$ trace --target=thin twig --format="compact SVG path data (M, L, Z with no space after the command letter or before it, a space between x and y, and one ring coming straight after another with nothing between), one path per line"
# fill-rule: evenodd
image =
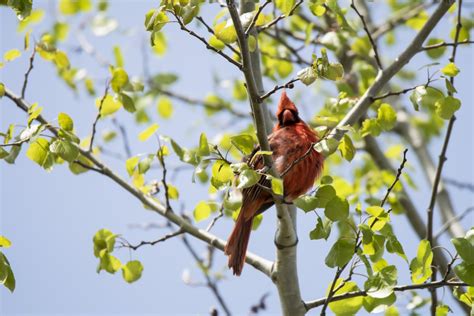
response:
M467 215L471 212L474 211L474 206L472 206L463 211L462 213L458 214L450 219L445 223L443 225L439 230L439 231L434 234L433 239L436 239L440 237L443 233L447 231L454 222L458 222L460 221Z
M215 33L214 31L201 16L197 16L196 19L204 25L208 31L210 33L214 35L215 35ZM235 48L232 45L228 44L225 43L225 46L229 48L233 53L240 57L240 52Z
M216 298L218 302L224 311L226 315L230 316L231 314L230 310L226 303L217 286L217 282L210 277L209 273L201 269L206 280L206 286L209 288ZM185 246L191 254L194 259L199 266L205 267L206 265L203 259L199 257L199 256L191 244L187 239L185 235L183 235L182 240Z
M453 179L443 177L445 183L450 185L459 189L464 189L469 191L474 192L474 185L473 183L463 182Z
M269 97L276 92L281 89L291 89L294 87L294 83L300 80L296 78L294 78L282 85L277 85L272 89L261 96L260 95L260 100L262 101Z
M162 148L160 141L159 144L159 148L157 156L163 171L162 172L162 183L164 187L165 193L166 208L167 212L172 211L172 209L170 203L169 193L169 189L166 178L167 172L163 151L163 146Z
M294 14L295 10L304 2L303 0L299 0L293 7L288 14L288 15L283 14L279 16L273 20L268 23L264 25L259 28L259 32L267 29L273 26L281 20Z
M245 35L247 38L251 30L255 25L261 13L266 6L272 2L272 0L266 0L266 2L260 6L259 7L256 13L253 17L249 25L245 31Z
M157 244L165 241L174 237L181 235L185 233L185 231L181 229L180 229L176 231L168 234L156 240L152 241L141 241L139 244L135 245L130 244L127 240L121 241L121 245L117 246L117 248L127 248L131 249L135 251L141 247L146 245L153 246Z
M242 69L242 65L231 57L219 50L218 50L210 45L205 38L199 35L193 31L187 28L186 26L179 16L174 12L170 10L166 12L170 12L176 19L181 29L197 39L203 43L204 43L206 48L215 52L224 58L232 64L241 70Z
M406 155L408 151L408 148L406 148L403 153L403 158L402 162L399 167L397 171L396 177L392 184L388 189L382 201L380 206L383 207L385 203L388 198L390 193L399 180L401 176L403 169L407 160Z
M433 185L430 202L427 211L427 238L430 244L433 245L433 213L436 202L436 198L438 193L438 187L440 182L444 164L447 159L446 154L452 131L456 117L454 114L449 121L445 139L439 157L438 165L433 183ZM459 0L458 5L456 31L454 40L454 44L450 60L453 64L455 61L460 31L462 27L461 20L462 0ZM431 315L436 316L436 309L438 301L436 289L430 289L431 297ZM437 278L437 271L434 271L431 277L431 281L435 282ZM454 77L450 77L450 82L454 87ZM448 90L448 93L451 97L452 92Z
M441 280L441 281L426 283L409 285L399 286L394 287L393 290L395 292L401 292L422 289L436 288L448 286L467 286L469 285L463 282L451 281L447 281ZM313 301L305 302L305 306L307 311L313 308L321 306L328 302L334 302L356 297L364 296L368 295L367 291L356 291L354 292L349 292L344 294L333 296L330 300L326 297L319 299Z
M337 269L336 273L332 282L331 285L327 298L324 303L320 314L322 316L326 315L326 310L330 301L331 301L336 291L334 291L334 288L336 283L343 271L347 264L342 267ZM306 309L308 305L309 304L305 304Z
M127 158L132 156L132 153L128 138L127 133L127 132L124 126L118 122L118 120L114 117L112 120L112 122L118 129L121 135L124 146L124 150L126 154Z
M378 48L376 43L371 34L370 30L369 30L366 22L364 16L360 13L355 4L354 0L351 0L351 6L356 13L362 21L363 27L368 37L373 49L374 53L374 55L378 68L382 70L383 68L378 52Z
M278 33L276 34L270 33L272 32L265 31L264 34L274 39L283 45L296 59L298 64L304 65L306 66L310 66L313 64L312 63L306 60L299 54L298 50L284 40Z
M36 44L35 46L34 44L32 53L29 59L29 67L26 72L25 71L23 85L21 91L21 98L25 99L25 95L28 82L29 76L34 66L33 67L34 60L36 53Z
M94 139L95 139L96 130L96 126L98 122L101 117L101 112L105 99L106 98L108 94L109 85L108 78L105 85L105 89L103 97L101 98L99 106L97 115L93 123L92 128L92 132L89 147L89 152L92 152Z
M442 41L442 42L431 45L424 46L420 49L424 51L435 49L442 47L452 47L464 44L474 44L474 41L466 40L465 41L457 42L452 42L450 43Z
M210 110L217 111L223 110L228 112L234 116L242 118L250 118L251 116L247 113L241 112L236 110L229 105L225 104L212 103L205 100L194 98L181 94L177 92L153 86L152 88L161 94L165 95L174 99L179 100L190 105L198 105Z

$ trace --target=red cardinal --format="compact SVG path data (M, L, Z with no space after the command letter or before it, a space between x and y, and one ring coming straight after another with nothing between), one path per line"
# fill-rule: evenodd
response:
M285 201L291 202L312 187L316 179L321 173L323 166L323 156L313 149L312 145L319 140L314 131L299 117L297 108L283 90L276 114L278 121L268 139L274 165L279 174L283 174L284 192ZM229 256L228 266L233 269L234 275L240 275L242 271L254 217L263 212L274 204L271 194L257 185L243 189L242 206L234 227L225 247L225 254ZM263 156L253 157L253 153L247 160L251 162L251 167L256 170L264 168ZM269 187L271 182L262 176L258 184ZM300 157L305 157L296 163L292 164ZM257 148L254 153L260 150Z

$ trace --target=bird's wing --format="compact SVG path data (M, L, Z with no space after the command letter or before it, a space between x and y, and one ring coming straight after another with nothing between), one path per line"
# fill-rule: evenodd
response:
M271 188L271 182L264 176L262 176L256 185L246 188L242 192L243 197L242 200L242 208L241 212L243 212L246 220L248 220L272 206L274 202L270 193L266 191L263 187ZM251 154L244 158L244 161L248 163L251 168L255 170L259 170L264 168L264 162L263 155L257 154L261 147L256 146ZM269 135L268 139L271 141L272 135Z

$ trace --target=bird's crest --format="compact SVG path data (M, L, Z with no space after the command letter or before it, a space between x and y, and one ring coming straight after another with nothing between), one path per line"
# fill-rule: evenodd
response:
M295 105L289 98L287 95L286 90L283 89L283 91L280 98L276 114L277 117L279 117L281 113L285 110L288 110L296 112L297 115L298 113L298 111Z

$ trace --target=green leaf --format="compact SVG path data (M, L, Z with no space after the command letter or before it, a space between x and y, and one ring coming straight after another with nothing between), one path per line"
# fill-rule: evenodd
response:
M230 165L223 161L219 160L213 165L212 170L212 175L211 182L215 188L219 188L230 183L234 177L234 174Z
M440 305L436 306L436 311L435 316L447 316L448 314L451 310L448 305Z
M252 186L256 184L260 179L261 175L256 172L255 170L248 168L247 168L240 173L238 179L239 179L239 183L237 187L239 189L247 188Z
M127 283L132 283L140 279L143 271L143 266L141 262L137 260L132 260L134 261L128 261L126 265L122 266L122 275L124 279Z
M196 222L199 222L206 219L210 216L211 212L211 208L208 203L204 201L200 201L196 206L193 213L194 218Z
M474 238L472 238L472 242L465 238L459 237L461 238L457 238L451 239L451 240L456 249L456 250L459 255L466 263L470 264L474 264Z
M170 199L174 200L178 200L179 198L179 193L178 189L174 186L168 183L167 185L168 187L168 195Z
M40 115L43 109L44 108L37 105L39 104L35 103L33 105L32 104L28 110L28 113L29 115L27 123L28 127L30 127L31 123Z
M386 311L385 316L389 315L393 315L386 312L390 309L388 309L391 305L395 303L396 299L396 295L393 293L388 296L383 298L376 298L369 296L364 297L363 301L363 305L367 312L372 313L379 313L385 311ZM398 315L400 314L396 314L394 315Z
M0 100L5 94L5 88L4 84L0 82Z
M145 174L149 169L154 157L154 155L149 155L144 158L138 163L138 172L141 174Z
M443 47L438 47L440 48L426 50L427 55L431 58L433 59L437 59L443 56L446 50L446 46L441 46ZM429 46L437 44L445 42L441 39L437 38L430 38L427 43L428 47Z
M98 270L99 273L102 270L108 271L106 272L113 274L119 270L121 270L120 269L122 265L119 259L112 255L108 252L104 251L100 256L100 262Z
M217 25L216 26L215 30L215 34L217 38L218 39L226 44L231 44L237 41L237 34L233 24L230 20L227 22L223 22Z
M46 170L50 170L54 163L54 159L53 155L49 151L49 141L44 138L38 138L35 142L31 143L25 155L31 160L35 162Z
M166 97L160 97L157 104L157 110L159 115L164 118L167 119L171 117L173 113L173 107L172 103L170 99Z
M58 69L61 70L65 70L69 68L70 68L70 62L66 54L64 52L57 50L54 56L54 62Z
M344 198L336 195L337 196L333 197L329 202L328 201L325 207L325 214L330 220L334 221L338 221L343 220L347 218L349 214L349 205L348 200Z
M129 81L128 75L126 71L122 68L118 67L113 70L111 82L112 89L117 93L121 91L122 89Z
M319 207L319 202L318 198L308 195L303 195L293 201L296 206L301 209L305 212L308 212L313 210Z
M12 8L15 12L19 20L23 20L28 17L31 13L32 7L32 0L2 0L4 1L0 1L0 4L5 4Z
M329 80L335 81L338 80L342 79L344 75L344 69L341 63L330 63L324 70L324 72L321 72L321 76Z
M449 79L448 81L448 78L445 78L445 83L447 91L452 94L457 93L457 91Z
M162 11L157 12L155 11L157 10L153 9L149 11L148 11L145 18L145 26L147 31L152 31L156 32L161 30L169 21L169 19L166 14L166 13Z
M350 298L338 301L332 302L328 305L331 310L335 315L340 316L356 315L359 310L362 306L363 302L363 296L358 296L356 297ZM351 281L346 282L340 277L335 284L335 289L337 289L333 295L341 295L346 293L360 291L356 283ZM329 294L330 286L326 293Z
M396 124L397 120L397 115L395 111L391 106L391 105L387 103L382 103L378 110L377 120L380 126L384 131L388 131L392 129Z
M375 136L379 136L382 130L382 128L379 123L377 119L373 118L368 118L370 119L366 119L363 121L361 130L362 137L369 135Z
M113 51L115 59L115 62L117 67L123 67L124 65L124 61L122 53L120 48L121 47L116 45L116 46L113 47Z
M9 264L7 258L2 254L4 253L0 252L0 271L3 270L4 277L5 277L3 281L1 280L0 284L2 284L13 293L15 289L16 282L15 280L15 276L13 273L12 269ZM2 261L4 261L3 265L3 269L2 266ZM2 274L1 271L0 274Z
M397 283L397 279L398 275L397 268L393 265L387 265L382 258L383 265L386 265L366 280L364 286L367 292L368 296L380 299L385 298L393 294L393 288ZM375 265L380 264L378 261Z
M313 83L318 77L317 73L314 71L313 67L307 67L305 68L300 70L297 74L297 78L304 84L308 86L309 85Z
M114 250L116 235L111 232L110 230L106 229L102 229L98 231L97 232L93 238L94 252L94 256L99 258L101 253L104 251L111 253Z
M451 77L455 77L460 71L457 67L453 62L451 62L448 64L443 68L441 70L443 74Z
M326 207L327 203L331 200L336 196L336 191L332 185L321 185L317 192L315 196L318 200L318 208L322 208Z
M67 131L72 131L74 127L73 122L73 120L65 113L62 112L58 114L58 120L59 126L63 129Z
M283 180L278 178L272 177L271 178L271 188L274 194L281 195L283 195L284 190L283 185Z
M99 109L101 105L102 102L102 106L100 112L100 113L102 117L112 114L119 110L122 106L122 105L118 99L108 94L103 99L102 97L96 99L96 105Z
M151 125L139 134L138 139L141 141L145 141L149 139L158 129L159 128L158 124L155 123Z
M223 50L225 47L225 43L217 38L215 35L213 35L209 38L209 42L208 40L210 46L219 51Z
M408 263L408 259L405 253L402 245L394 234L388 234L387 239L386 248L389 253L393 253L396 254L402 258Z
M135 169L138 164L139 160L139 158L135 156L136 157L132 157L126 160L126 169L129 176L133 176L132 175Z
M17 49L13 49L4 53L3 58L5 61L9 62L14 60L21 56L21 51Z
M326 7L323 5L315 3L309 5L310 10L313 14L314 15L319 17L320 16L324 15L326 12Z
M466 283L471 286L474 286L474 264L468 264L467 262L463 262L455 267L454 266L454 271L459 278Z
M418 247L417 256L412 260L410 264L411 276L412 282L415 284L420 284L426 281L432 274L431 264L433 259L433 253L429 241L425 240L421 240Z
M332 247L326 257L325 262L326 265L331 268L338 267L340 268L347 264L352 258L354 254L355 249L355 245L353 240L345 239L338 239Z
M437 114L442 118L449 121L456 111L460 109L461 105L461 101L458 99L451 96L446 97L439 100L435 103L436 111Z
M11 245L11 241L7 238L1 235L0 236L0 247L7 248L9 248Z
M209 146L207 138L205 133L201 133L200 138L199 144L198 153L200 156L209 156L210 154Z
M119 100L122 104L124 108L127 112L134 113L136 112L136 109L134 100L128 95L126 93L120 92L119 95Z
M254 148L255 144L254 139L251 135L247 134L240 134L242 135L232 136L230 140L232 144L240 151L245 155L247 155L251 154Z
M73 162L77 158L79 154L79 150L75 145L68 141L57 139L49 146L49 150L53 153L57 154L58 155L63 159L69 162Z
M59 9L62 14L67 15L72 15L76 14L80 12L86 12L92 9L92 4L90 0L61 0L59 4Z
M295 4L295 0L275 0L275 5L283 14L288 15L291 11Z
M342 157L346 159L346 160L350 162L354 158L356 150L350 137L346 134L344 134L343 138L338 147L340 151Z
M324 221L320 218L318 218L316 226L311 232L310 230L309 236L311 240L315 240L325 238L323 239L327 240L330 234L332 226L332 222L326 219Z

